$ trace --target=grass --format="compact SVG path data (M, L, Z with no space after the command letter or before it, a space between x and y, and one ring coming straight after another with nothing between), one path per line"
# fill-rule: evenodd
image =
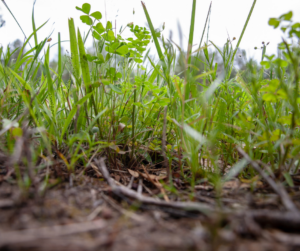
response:
M110 165L116 169L122 165L135 170L142 164L156 164L162 161L164 155L170 167L181 170L181 177L193 186L205 180L217 186L224 181L236 176L250 180L258 174L238 153L237 147L241 148L256 162L263 166L266 172L293 187L291 175L297 173L300 164L299 115L299 46L292 46L285 41L280 45L282 57L267 56L264 44L262 61L259 66L249 63L247 68L232 77L232 71L236 54L256 4L255 0L249 13L235 49L231 40L226 41L222 49L211 43L222 58L222 67L218 66L214 54L210 53L207 44L192 52L193 36L196 23L196 1L193 1L187 58L180 56L172 43L163 39L152 23L151 15L142 1L142 5L150 30L129 23L125 28L131 31L133 37L123 38L121 30L118 34L109 20L106 24L101 22L102 14L98 11L91 13L91 7L88 3L76 8L84 14L79 19L89 27L88 36L92 36L94 43L93 53L88 53L84 43L87 39L76 27L72 18L68 20L69 24L71 56L62 55L59 33L57 66L51 68L49 56L52 49L47 41L49 37L39 42L37 34L44 24L37 28L34 19L34 8L32 17L33 33L29 36L15 61L10 59L16 51L1 48L0 81L0 151L11 157L20 186L25 189L31 186L38 170L48 168L58 162L71 175L78 166L86 168L95 156L106 155ZM290 36L299 37L298 24L291 23L291 15L288 13L278 18L270 19L270 25L283 27ZM153 62L149 56L148 43L154 41L159 62ZM35 46L25 53L25 47L34 36ZM28 152L19 152L19 145L28 142ZM39 187L43 191L50 186L47 179ZM175 70L179 63L185 67L179 75ZM69 72L70 79L63 79L63 72ZM207 70L201 73L199 65ZM184 50L179 47L181 56ZM206 29L205 24L202 39Z

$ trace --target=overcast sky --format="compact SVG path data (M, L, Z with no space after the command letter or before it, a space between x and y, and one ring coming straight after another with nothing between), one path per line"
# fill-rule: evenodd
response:
M68 18L73 17L75 21L75 25L80 27L81 32L89 30L87 26L81 23L79 18L81 13L74 8L86 2L90 3L92 7L92 11L100 11L103 15L102 21L111 20L117 23L117 28L119 31L120 26L132 22L141 26L145 26L146 20L141 4L140 0L88 0L84 1L78 0L37 0L35 7L35 13L36 25L38 26L50 18L48 23L38 34L39 41L43 40L54 29L52 44L57 41L57 33L61 32L62 40L69 40L68 25ZM300 22L300 0L257 0L256 6L243 39L240 47L246 50L248 57L260 58L261 51L255 51L254 46L260 47L262 41L271 42L267 50L267 54L277 53L277 45L281 40L282 34L280 30L275 30L267 24L270 17L278 17L282 14L292 10L294 14L293 20ZM213 0L209 34L209 39L221 47L225 43L228 36L238 38L240 34L252 4L254 0ZM173 30L173 40L179 44L177 23L179 22L182 28L184 45L186 47L189 34L189 28L192 4L192 0L144 0L155 28L160 28L165 21L166 28L163 33L165 37L169 37L170 30ZM5 0L24 30L27 36L31 35L32 29L31 17L33 0ZM23 35L1 0L0 5L0 14L6 22L5 26L0 29L0 43L5 46L18 38L23 40ZM210 2L212 0L198 0L197 2L194 44L198 44L201 36ZM63 45L64 49L68 49L70 44L64 43ZM52 56L57 48L53 47ZM133 8L136 12L133 16Z

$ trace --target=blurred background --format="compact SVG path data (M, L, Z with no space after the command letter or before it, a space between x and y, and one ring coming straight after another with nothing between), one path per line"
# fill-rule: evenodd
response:
M49 19L48 24L38 32L39 42L53 32L51 44L57 43L57 33L61 32L62 40L69 40L68 23L68 18L73 17L77 25L83 33L88 30L87 26L82 24L79 18L81 13L74 8L86 2L90 3L92 7L92 11L99 11L103 14L102 21L105 22L108 20L117 25L117 30L129 23L132 22L141 26L147 26L145 17L140 0L88 0L84 1L78 0L55 0L49 1L41 0L37 0L35 6L35 19L37 27ZM257 2L256 6L240 46L248 60L251 58L257 60L261 58L261 50L254 50L254 46L260 48L262 41L270 42L267 51L267 55L273 54L277 54L277 44L281 41L283 34L279 29L275 30L267 24L270 17L278 17L282 14L292 10L294 14L293 21L300 21L300 0L263 0ZM161 28L165 22L165 28L162 34L166 38L171 38L176 43L183 46L186 51L188 37L192 4L192 0L144 0L153 22L155 28ZM212 41L221 48L228 38L239 37L252 4L254 0L213 0L209 28L209 35L208 39ZM0 43L5 47L10 44L14 47L20 46L24 40L24 36L1 0L0 5L0 15L2 19L0 23L4 25L0 28ZM29 36L32 31L32 14L33 0L5 0L6 3L21 25L26 35ZM195 36L194 37L194 45L199 44L200 39L211 0L201 0L197 1ZM69 47L69 45L66 41L63 46L66 51ZM87 47L92 46L92 39L87 42ZM56 54L56 49L52 51L52 59ZM182 33L180 34L178 26L181 27ZM238 40L234 40L234 45ZM153 55L156 50L152 50ZM205 42L207 38L205 35Z

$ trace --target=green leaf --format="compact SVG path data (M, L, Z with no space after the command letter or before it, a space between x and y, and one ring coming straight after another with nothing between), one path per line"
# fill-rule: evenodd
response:
M141 59L136 58L133 60L137 63L142 63L144 61Z
M262 98L264 101L275 102L276 102L276 96L273 94L269 93L265 93Z
M87 14L89 14L90 13L91 5L87 3L84 3L82 6L82 11Z
M278 57L275 61L274 59L274 63L278 65L279 67L286 68L288 66L288 62L279 58Z
M92 34L93 37L98 40L101 40L101 37L97 32L93 31Z
M77 6L76 5L76 9L81 11L85 13L85 14L89 14L90 13L91 5L87 3L86 3L82 5L82 8L81 8Z
M105 59L105 62L109 61L111 57L111 56L108 52Z
M267 69L269 69L271 65L270 62L266 61L262 61L259 63Z
M280 16L280 19L282 19L286 21L290 21L293 16L293 12L291 11L287 13Z
M100 21L99 24L98 22L96 26L93 26L94 31L95 30L100 34L102 34L105 30L105 29Z
M101 64L105 62L104 56L101 54L98 55L98 60L95 61L96 64Z
M94 12L89 16L91 16L95 18L95 19L100 20L102 18L102 14L98 11Z
M98 58L95 56L89 55L91 54L86 54L87 60L90 62L94 61L94 60Z
M109 21L107 21L106 28L106 30L111 30L112 28L112 23Z
M293 179L292 178L289 173L286 172L282 175L285 177L286 181L290 187L294 187Z
M93 23L92 19L87 15L84 15L80 16L80 18L82 22L87 24L88 25L92 25Z
M115 92L119 94L122 94L122 90L118 87L114 86L116 85L110 84L109 83L109 87Z
M129 50L128 51L128 46L126 45L124 45L120 47L115 51L121 55L123 55L127 54Z
M274 18L270 18L268 23L269 25L275 27L273 28L277 28L280 24L280 21L278 19Z

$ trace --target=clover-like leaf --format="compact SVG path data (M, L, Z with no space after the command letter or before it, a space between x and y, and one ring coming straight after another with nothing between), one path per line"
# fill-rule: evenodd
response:
M80 16L80 18L82 22L87 24L88 25L92 25L93 23L92 19L87 15L82 15L84 16Z
M104 56L101 54L98 55L98 60L94 61L96 64L101 64L105 62Z
M102 18L102 14L98 11L94 12L89 16L91 16L95 18L95 19L100 20Z
M81 11L88 15L90 13L91 5L87 3L86 3L82 5L82 8L76 6L76 9Z
M93 56L89 54L86 55L88 61L91 62L95 60L96 59L98 58L95 56Z
M99 33L100 34L101 34L106 30L103 26L101 22L99 22L99 24L98 22L96 26L93 26L93 29Z
M109 21L107 21L106 28L107 30L111 30L112 28L112 23Z
M119 47L116 51L118 54L123 55L127 54L129 50L128 51L128 46L126 45L122 45L124 46Z
M98 40L101 40L101 37L97 32L93 31L92 34L93 37Z
M91 5L87 3L84 3L82 6L82 11L87 14L89 14L90 13Z
M268 23L269 25L275 27L273 28L277 28L280 24L280 21L278 19L274 18L270 18Z
M280 19L282 19L286 21L290 21L293 16L293 12L291 11L287 13L280 16Z

